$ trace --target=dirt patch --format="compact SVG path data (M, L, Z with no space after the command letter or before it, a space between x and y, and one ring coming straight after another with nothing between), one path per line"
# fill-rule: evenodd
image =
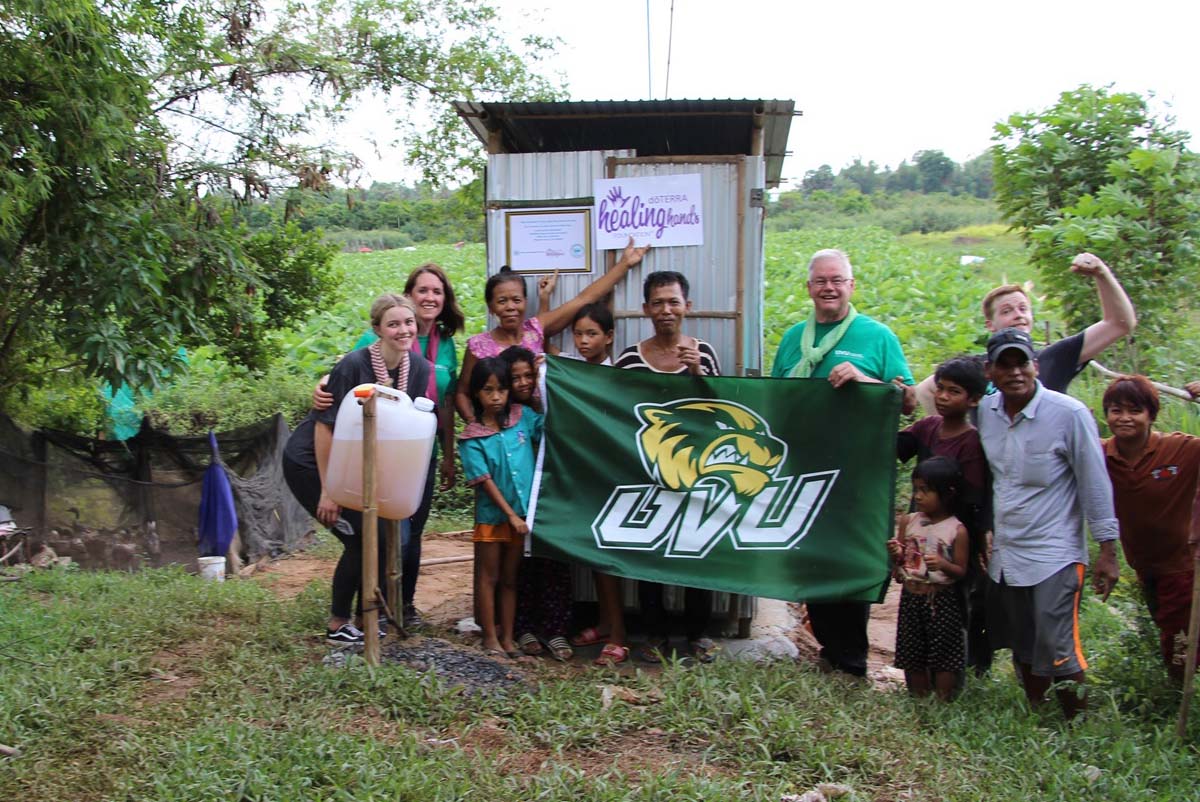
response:
M458 620L471 615L472 605L473 562L468 561L424 565L421 570L415 603L429 624L438 629L452 627ZM329 583L338 559L297 554L264 566L254 574L254 580L262 583L281 599L293 599L313 582ZM469 533L426 533L422 545L422 560L469 557L474 553Z
M337 560L296 554L284 559L264 565L254 575L254 580L261 582L281 599L289 600L297 596L313 581L330 582Z
M415 602L433 633L450 633L458 621L472 615L473 562L463 561L422 566ZM269 564L255 574L254 581L263 581L279 598L292 599L313 581L329 583L336 562L336 558L320 558L300 554ZM868 631L870 644L869 670L873 675L890 667L894 657L896 622L900 594L898 585L891 583L884 603L872 606ZM471 556L473 549L469 532L426 533L423 543L422 560ZM801 626L788 633L788 637L798 647L800 660L816 661L820 648L810 631ZM545 661L544 669L556 675L570 674L573 668L585 668L598 653L600 646L576 649L576 657L570 664L562 665ZM648 666L632 660L619 668L622 673L632 673L638 669L646 670Z
M221 633L228 625L220 620L216 620L205 637L199 640L181 643L157 653L152 657L150 674L134 709L145 713L153 706L182 702L192 690L204 682L204 676L196 671L195 667L201 664L206 656L219 648Z
M901 585L891 582L883 603L872 606L868 629L870 648L868 659L869 671L891 665L895 655L895 640Z
M681 748L673 743L669 733L654 728L623 733L605 740L604 749L569 749L559 752L543 747L526 747L515 751L512 736L499 719L488 719L477 723L460 736L427 742L439 746L450 746L477 753L499 761L505 773L521 776L534 776L550 766L569 765L588 775L601 776L617 771L625 775L647 774L660 775L666 771L683 770L708 776L715 776L721 773L718 767L706 761L703 751Z
M987 238L980 237L958 236L952 240L952 244L957 245L968 245L983 244L989 241Z
M571 750L563 757L586 774L601 775L616 771L626 774L648 774L659 775L666 771L685 770L689 773L712 777L722 773L718 768L707 761L702 751L682 748L672 742L671 735L661 730L652 728L622 734L605 742L604 749L584 750Z

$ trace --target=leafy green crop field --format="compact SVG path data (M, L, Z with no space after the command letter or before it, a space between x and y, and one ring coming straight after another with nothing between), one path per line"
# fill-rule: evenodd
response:
M930 374L940 361L958 354L980 352L986 339L979 302L987 291L1003 281L1026 284L1035 299L1039 338L1047 334L1043 322L1050 321L1052 337L1062 336L1061 317L1052 300L1040 296L1021 241L997 224L939 234L898 236L881 228L812 229L767 233L765 253L764 352L768 371L785 329L806 317L811 307L804 285L807 260L818 249L838 246L850 254L857 277L856 307L888 324L899 337L917 380ZM487 319L483 299L485 250L481 243L466 246L428 245L415 248L339 255L337 263L343 275L340 295L298 330L280 336L280 358L265 375L252 375L214 358L203 350L193 355L190 373L154 396L151 409L158 423L181 433L230 428L283 411L293 423L305 414L314 383L367 329L367 311L373 298L383 291L401 290L408 273L421 263L436 262L449 273L471 334L482 331ZM439 495L435 512L440 526L469 527L470 495L461 490ZM1175 402L1165 405L1162 426L1197 431L1194 413ZM1100 393L1083 379L1076 385L1095 409ZM964 266L959 263L962 255L983 256L984 262Z
M804 271L810 254L823 247L839 247L851 254L858 281L855 302L859 310L889 323L900 337L914 371L923 377L945 357L978 349L982 337L979 298L1003 278L1025 281L1029 278L1020 243L997 226L973 228L955 235L896 235L879 228L812 230L769 233L766 240L765 353L769 365L783 331L809 313ZM369 253L339 254L337 264L343 274L341 295L296 331L280 337L281 358L265 377L246 374L202 352L193 356L190 375L159 393L152 403L167 424L184 431L197 419L224 429L283 409L293 420L302 414L313 383L367 328L367 311L373 298L383 291L400 290L411 268L433 261L447 270L467 319L466 333L481 332L487 320L483 297L485 246L478 244L462 246L434 245ZM968 253L985 257L983 264L960 267L959 256Z

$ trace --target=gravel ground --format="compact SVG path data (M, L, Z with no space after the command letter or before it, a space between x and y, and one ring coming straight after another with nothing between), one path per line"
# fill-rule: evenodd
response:
M525 676L511 663L503 663L488 657L477 650L457 645L436 638L420 637L384 644L381 648L381 661L399 663L421 673L431 672L449 687L461 687L467 695L485 695L500 694L525 684Z

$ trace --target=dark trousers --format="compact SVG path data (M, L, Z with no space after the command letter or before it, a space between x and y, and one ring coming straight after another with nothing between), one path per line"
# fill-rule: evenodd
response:
M856 676L865 676L869 649L867 629L871 605L866 602L837 601L833 602L807 603L809 621L814 635L821 646L820 656L829 662L835 670Z
M334 571L331 593L331 617L350 619L352 603L356 613L361 614L362 610L361 586L362 582L362 512L343 509L338 524L330 530L343 545L343 552ZM284 456L283 463L284 478L296 499L314 518L321 493L320 477L316 469L300 465ZM381 528L378 535L379 579L381 589L387 575L386 554L386 541Z
M432 454L421 504L411 518L401 524L401 568L402 572L401 587L402 605L406 607L413 605L417 581L419 574L422 549L422 536L431 510L434 486L437 474L437 464L438 450L436 442Z
M362 584L363 539L361 535L361 513L349 510L342 510L342 518L349 521L353 515L357 520L351 523L355 530L353 534L345 534L336 527L331 530L342 543L344 548L334 572L331 594L331 615L336 618L350 618L351 603L355 601L354 610L358 616L363 613ZM378 564L377 584L381 591L385 588L387 574L386 539L381 528L377 534Z
M570 570L565 563L538 557L528 557L521 560L518 577L517 606L515 617L514 633L519 636L530 632L547 640L557 637L566 637L571 629L572 588Z
M973 669L977 676L984 676L990 669L993 662L994 649L989 634L987 624L987 598L992 581L986 572L981 571L968 581L967 598L968 621L967 628L967 666Z
M669 629L664 600L664 585L660 583L641 581L638 589L642 623L647 634L651 639L666 640L669 636ZM703 637L710 621L712 597L711 591L688 587L685 588L684 609L685 632L688 640L694 641Z

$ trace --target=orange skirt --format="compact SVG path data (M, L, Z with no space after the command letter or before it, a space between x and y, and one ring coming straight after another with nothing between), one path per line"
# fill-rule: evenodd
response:
M473 542L482 543L503 543L519 545L524 543L524 535L517 534L509 523L489 524L476 522L473 533Z

